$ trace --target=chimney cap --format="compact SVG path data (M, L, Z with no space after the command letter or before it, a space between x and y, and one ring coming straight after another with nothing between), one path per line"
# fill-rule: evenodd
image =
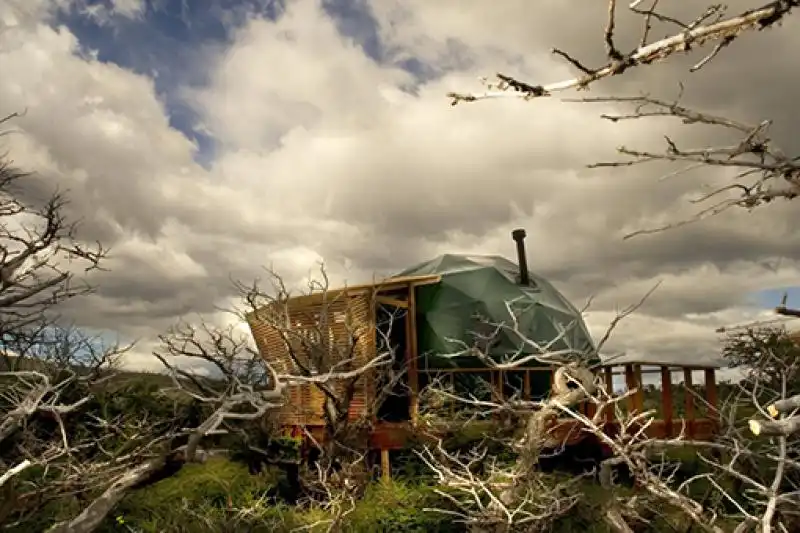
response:
M516 241L523 239L526 237L526 233L525 229L521 228L517 228L519 229L514 229L512 232L512 239Z

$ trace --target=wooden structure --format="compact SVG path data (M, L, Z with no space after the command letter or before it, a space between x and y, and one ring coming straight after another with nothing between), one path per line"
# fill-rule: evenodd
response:
M440 282L440 275L392 278L385 282L341 288L323 293L294 297L258 310L247 317L252 332L262 356L280 373L298 373L298 363L314 370L316 357L326 357L347 363L336 370L345 371L360 367L376 356L380 327L377 310L388 307L402 312L394 327L400 326L401 361L407 369L408 404L407 415L403 420L385 421L373 415L371 442L373 448L381 451L383 469L388 470L388 450L404 448L418 423L418 393L434 372L438 379L450 380L454 385L463 375L479 376L490 384L495 399L509 398L538 399L549 390L555 370L547 367L523 367L506 370L479 368L457 368L430 370L419 368L415 299L416 287ZM650 436L658 438L677 436L682 430L688 439L712 439L718 428L717 397L715 371L717 364L685 366L673 361L611 361L599 366L609 388L615 389L614 377L619 376L624 388L638 391L628 398L626 409L632 412L655 407L645 405L644 376L655 373L661 381L660 400L657 404L658 418L647 430ZM280 423L288 428L301 426L315 436L322 434L324 395L313 383L289 386L286 406L279 414ZM366 374L361 379L350 404L349 416L353 419L362 417L375 396L375 374ZM576 421L560 419L552 430L569 441L574 440ZM673 395L677 381L681 379L691 392L685 392L680 416L676 412ZM612 413L606 413L605 430L613 434L619 427ZM704 378L705 385L702 393L695 390L693 376L699 372ZM591 416L592 404L580 407Z
M342 364L335 370L342 372L359 368L375 358L378 344L377 306L388 306L406 311L403 323L406 350L404 354L411 392L411 420L415 419L417 384L414 309L414 287L438 282L441 277L435 275L394 278L385 282L347 287L292 298L266 306L248 315L247 320L259 351L268 363L280 373L301 375L299 365L319 372L319 362ZM284 409L278 414L280 423L287 426L304 426L313 428L323 424L324 395L314 383L288 386L288 397ZM360 418L374 397L374 372L368 372L360 381L350 404L349 416L353 419Z

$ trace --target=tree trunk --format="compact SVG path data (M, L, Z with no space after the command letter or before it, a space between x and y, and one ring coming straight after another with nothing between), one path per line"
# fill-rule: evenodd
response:
M166 454L156 458L151 459L129 470L116 479L109 487L76 517L71 520L55 524L46 533L91 533L99 527L108 515L126 494L129 489L148 478L157 470L163 466L166 460Z
M766 436L789 436L800 433L800 415L789 418L771 421L763 420L749 420L749 427L752 433L757 436L761 435Z

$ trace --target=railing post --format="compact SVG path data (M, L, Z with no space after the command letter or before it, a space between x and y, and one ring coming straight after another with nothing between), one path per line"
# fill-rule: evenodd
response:
M638 365L634 365L634 375L635 387L638 389L634 397L634 403L637 413L642 413L644 410L644 395L642 373L642 369L641 365L636 364Z
M661 366L661 398L663 418L664 419L665 437L668 438L672 437L673 433L673 407L672 390L671 371L668 366Z
M628 392L629 392L637 388L636 378L633 365L625 365L625 373L626 387ZM629 413L635 413L637 409L636 408L636 404L637 402L635 396L627 396L627 402Z
M689 368L684 368L684 385L686 390L685 393L685 420L686 418L688 437L693 440L695 434L695 413L694 392L692 380L692 370Z
M529 401L532 399L531 394L530 370L525 370L524 374L523 395L524 395L523 400Z
M709 416L713 421L715 427L715 431L720 427L720 416L718 408L718 391L715 376L715 371L712 367L705 369L705 378L706 400L709 405Z
M614 391L613 384L613 366L608 366L604 368L604 377L606 392L609 396L613 396ZM607 423L615 422L614 421L616 417L615 413L615 409L613 405L607 405L605 411L605 418Z

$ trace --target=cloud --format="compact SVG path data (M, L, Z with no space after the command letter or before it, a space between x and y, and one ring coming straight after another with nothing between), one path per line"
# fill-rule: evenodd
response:
M146 9L146 4L145 0L109 0L105 3L92 2L88 0L72 0L72 7L76 12L97 22L104 25L113 24L115 18L120 17L124 19L140 19L144 16Z
M728 172L711 170L658 182L667 165L606 170L587 170L586 164L614 157L616 146L660 147L665 133L688 145L716 143L715 133L663 121L611 123L598 117L616 106L566 103L554 98L529 102L501 100L451 108L443 95L448 91L478 89L477 76L503 71L540 83L573 76L569 67L548 52L555 45L593 63L602 63L602 5L577 12L563 1L507 2L502 9L476 1L374 1L357 4L357 16L310 0L292 0L270 18L254 9L226 24L226 40L206 48L193 39L193 66L204 70L184 85L163 87L146 71L83 53L84 31L54 23L56 9L71 9L81 3L13 1L0 8L0 101L5 112L29 109L14 125L21 132L2 139L17 165L36 172L24 194L35 200L57 187L71 191L71 213L82 220L82 237L112 246L111 271L93 276L98 292L64 311L77 324L142 340L135 359L142 362L156 335L181 317L213 313L235 297L230 278L249 279L263 274L259 267L272 264L293 283L301 283L320 258L326 260L334 282L371 280L442 252L497 253L514 258L510 229L527 227L531 267L549 278L578 305L595 294L589 321L594 331L604 328L616 308L635 302L659 279L661 287L616 336L614 347L644 353L707 354L718 349L715 327L757 316L746 296L759 289L797 284L800 257L794 238L800 219L792 204L778 204L753 213L735 212L666 233L622 241L624 233L692 215L688 199L731 177ZM788 152L798 150L800 111L793 103L798 74L783 64L800 42L797 19L789 19L781 29L744 36L704 70L688 76L692 56L632 71L627 76L598 84L593 94L648 91L670 97L679 79L686 80L686 103L749 121L775 118L774 140ZM160 14L136 9L140 3L112 4L132 24L149 24ZM163 70L178 68L187 51L178 41L156 57ZM197 131L213 138L216 147L210 160L198 165ZM633 47L640 26L622 18L620 40ZM174 122L178 99L197 118L189 125ZM135 41L97 42L98 47L136 47ZM748 3L736 0L732 11Z

